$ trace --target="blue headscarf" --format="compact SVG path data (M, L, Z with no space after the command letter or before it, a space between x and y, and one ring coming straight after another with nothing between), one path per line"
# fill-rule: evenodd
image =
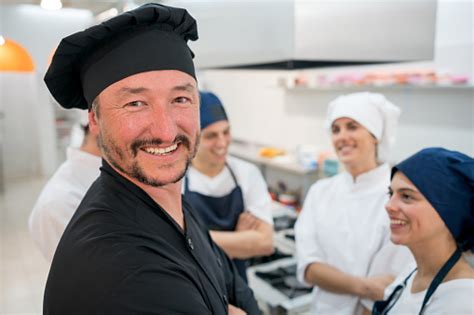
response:
M200 91L200 118L201 130L205 129L209 125L215 122L223 120L228 120L225 110L221 102L217 96L211 92L206 92Z
M436 210L448 228L462 250L474 249L474 159L462 153L441 148L427 148L420 151L392 168L392 178L397 171L401 171L419 190Z

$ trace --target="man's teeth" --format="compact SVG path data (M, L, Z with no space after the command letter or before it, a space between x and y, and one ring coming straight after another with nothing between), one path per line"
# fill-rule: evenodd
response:
M178 145L176 144L172 144L174 145L164 148L157 148L147 147L143 149L146 152L151 154L158 155L166 154L175 150L176 150Z
M390 219L391 224L400 225L406 225L407 223L407 221L400 220L396 220L392 219L391 221Z

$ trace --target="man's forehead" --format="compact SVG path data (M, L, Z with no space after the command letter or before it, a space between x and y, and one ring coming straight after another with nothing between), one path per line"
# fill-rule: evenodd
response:
M222 120L215 122L207 126L206 128L202 129L202 133L208 134L213 133L218 133L218 132L230 130L230 125L229 121L225 120Z
M152 71L135 74L118 81L114 83L102 91L103 92L107 90L114 91L114 93L127 94L136 94L148 91L154 90L183 91L193 92L197 93L197 83L195 79L189 75L183 72L175 70L159 70L155 71Z

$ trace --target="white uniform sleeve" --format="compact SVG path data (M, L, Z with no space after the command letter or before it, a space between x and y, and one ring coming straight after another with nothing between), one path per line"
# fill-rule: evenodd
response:
M297 277L300 282L310 286L304 279L304 274L307 267L311 263L324 261L324 255L320 249L318 237L316 232L317 228L316 225L317 221L316 216L318 209L317 204L319 192L318 182L310 188L310 189L305 199L303 207L295 225L296 256L297 258Z
M269 224L273 225L273 220L271 210L271 198L268 191L267 185L261 173L257 167L249 163L248 173L246 177L246 182L244 187L242 187L243 191L243 195L245 210L247 210L255 216Z
M73 205L69 202L64 200L51 200L46 202L38 202L29 217L29 228L30 234L42 253L49 262L51 262L60 239L75 210L76 210L77 205Z
M389 240L390 232L387 230L386 238L383 246L375 255L368 272L368 277L383 274L390 274L397 277L408 268L415 264L414 258L409 250L406 246L396 245ZM360 300L363 306L370 310L372 309L374 302L368 299Z

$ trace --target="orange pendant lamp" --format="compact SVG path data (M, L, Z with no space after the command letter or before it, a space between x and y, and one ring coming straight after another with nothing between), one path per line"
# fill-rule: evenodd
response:
M33 60L27 50L17 43L13 41L0 36L0 72L33 72L35 68Z

